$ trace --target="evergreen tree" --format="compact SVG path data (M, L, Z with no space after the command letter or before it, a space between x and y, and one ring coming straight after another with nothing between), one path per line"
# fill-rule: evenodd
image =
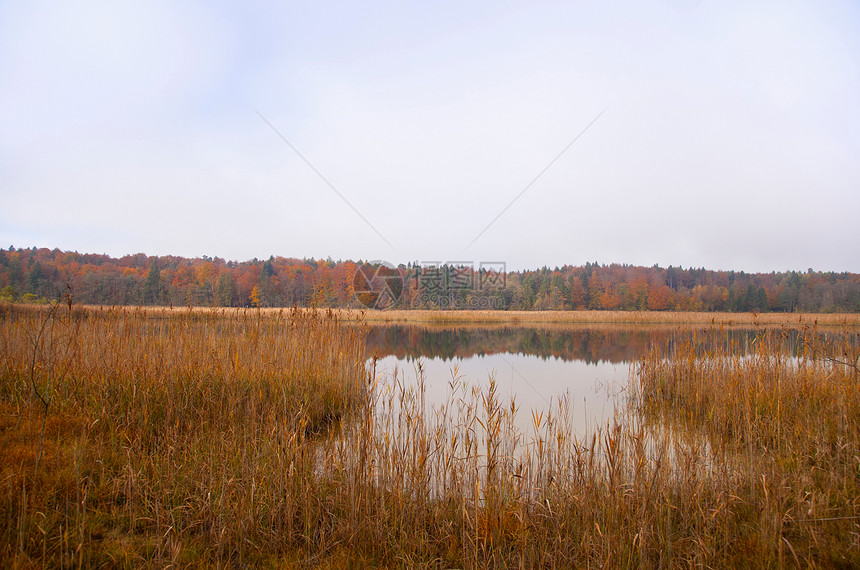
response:
M235 305L234 299L236 294L234 281L229 271L222 271L219 276L216 287L216 301L217 305L227 307Z
M143 304L158 304L162 302L163 298L163 285L160 276L160 270L157 264L157 259L152 259L148 273L144 283L144 287Z

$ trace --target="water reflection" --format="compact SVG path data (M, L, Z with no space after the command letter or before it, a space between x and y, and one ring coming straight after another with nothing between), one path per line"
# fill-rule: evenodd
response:
M419 362L424 378L425 400L429 410L476 388L485 390L493 376L504 401L515 399L521 429L527 433L532 410L547 410L561 398L567 398L571 407L575 433L583 434L610 419L629 384L631 364L641 359L653 348L665 350L667 355L679 343L690 343L699 352L719 347L728 354L747 354L755 349L755 330L747 328L696 328L649 326L554 326L532 327L515 326L479 327L475 326L433 327L406 325L387 325L368 328L366 340L366 353L370 362L375 356L377 376L383 384L417 385ZM785 331L783 341L789 350L797 343L797 332Z
M628 376L628 365L603 362L589 364L583 361L567 361L557 358L519 354L497 353L456 359L424 358L410 362L391 355L377 361L377 373L382 382L390 384L396 380L408 386L417 386L419 361L424 378L425 401L430 411L459 398L467 398L475 388L480 393L486 393L491 377L495 379L499 397L506 408L513 401L517 408L517 427L521 433L531 433L531 410L548 410L557 406L559 398L566 398L570 406L574 431L585 434L589 427L612 416L616 402L615 396L626 387Z
M454 327L446 328L403 325L369 327L366 339L367 356L393 356L408 361L420 358L436 358L449 361L480 355L507 354L529 355L544 359L555 358L567 361L580 361L590 364L607 363L624 364L641 359L652 347L671 348L677 343L690 342L703 346L713 346L715 340L733 352L745 352L750 350L755 334L754 329L719 329L646 326L632 327L611 326L515 327Z

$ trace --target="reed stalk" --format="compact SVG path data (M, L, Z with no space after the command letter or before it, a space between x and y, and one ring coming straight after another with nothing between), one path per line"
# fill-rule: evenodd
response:
M823 334L811 329L793 353L786 354L779 329L762 330L749 353L727 345L716 327L707 339L675 344L645 355L632 370L627 402L612 419L587 434L573 433L570 401L561 396L547 410L520 410L515 400L501 400L492 379L486 389L473 387L453 370L446 402L434 407L426 403L424 367L387 376L365 364L362 333L338 312L233 310L81 309L47 311L6 305L0 308L0 558L2 566L210 566L523 567L795 566L848 567L860 565L860 403L856 368L857 336L853 328ZM51 403L46 416L33 388L33 379ZM516 416L531 413L532 428L521 432Z

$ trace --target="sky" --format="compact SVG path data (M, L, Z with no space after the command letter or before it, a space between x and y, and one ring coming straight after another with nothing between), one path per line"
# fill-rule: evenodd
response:
M392 261L504 262L512 270L590 262L692 267L759 272L811 269L860 273L860 4L853 2L424 2L228 2L212 1L44 2L0 2L0 245L56 248L90 253L209 256L238 260L275 256Z

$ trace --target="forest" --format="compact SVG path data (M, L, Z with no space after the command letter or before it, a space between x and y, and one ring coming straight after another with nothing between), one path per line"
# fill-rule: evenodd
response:
M523 271L505 271L502 263L489 268L460 263L444 264L409 263L388 268L363 262L326 259L271 257L265 260L229 261L216 257L148 256L142 253L115 258L102 254L90 254L44 248L0 249L0 300L35 303L61 299L89 305L129 305L302 307L306 306L356 308L369 305L360 296L374 276L382 276L390 298L384 308L542 310L639 310L662 311L797 312L860 312L860 274L844 272L797 271L753 273L692 268L590 263Z

